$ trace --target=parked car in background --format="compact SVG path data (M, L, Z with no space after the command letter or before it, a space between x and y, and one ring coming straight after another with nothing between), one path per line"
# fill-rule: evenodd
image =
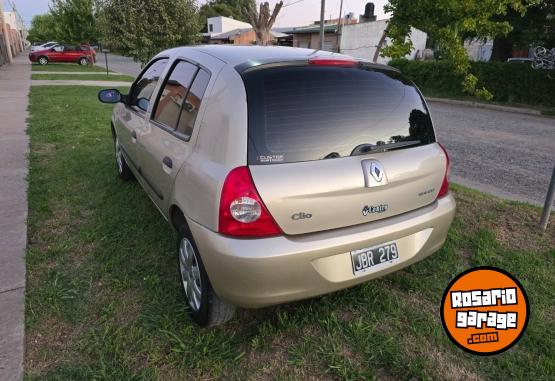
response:
M455 214L455 203L448 184L449 157L437 140L428 108L419 90L396 69L333 53L299 48L210 45L171 49L158 54L144 69L125 96L115 89L101 90L98 98L105 103L116 103L111 122L117 172L123 180L137 179L162 214L178 232L177 259L181 285L193 319L202 326L221 324L232 317L235 306L254 308L308 298L343 289L401 269L424 258L442 247Z
M36 45L35 44L34 42L31 48L31 52L46 50L58 45L58 43L53 41L45 43L40 43Z
M46 65L50 62L56 62L77 63L81 65L86 65L90 62L96 62L96 51L87 45L74 46L64 45L58 45L46 50L37 51L29 53L29 58L31 62L36 62L42 65Z

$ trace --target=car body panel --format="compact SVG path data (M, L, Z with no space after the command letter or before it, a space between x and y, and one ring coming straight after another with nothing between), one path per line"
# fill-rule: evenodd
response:
M403 213L430 204L436 199L445 173L446 159L442 149L436 143L423 146L374 154L333 159L271 165L251 165L250 170L257 189L265 204L280 227L287 234L300 234L332 229L369 222ZM388 181L382 180L383 185L368 187L364 184L369 170L362 165L366 161L379 163ZM294 218L298 213L304 213L308 218ZM374 209L364 215L363 209L367 206Z
M229 303L242 307L255 308L308 298L343 289L398 270L422 259L440 249L446 238L449 227L455 215L455 201L451 194L425 207L390 218L351 227L295 236L281 236L263 239L245 240L222 236L192 221L189 224L214 289L218 296ZM350 251L373 246L392 241L397 243L401 261L390 266L359 276L352 274Z

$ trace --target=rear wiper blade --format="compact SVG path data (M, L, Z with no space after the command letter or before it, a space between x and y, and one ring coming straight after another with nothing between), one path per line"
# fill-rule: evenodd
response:
M412 140L410 141L400 141L400 142L376 145L365 143L358 145L351 151L351 156L361 155L366 154L371 152L374 153L386 152L387 151L407 147L421 144L421 140Z

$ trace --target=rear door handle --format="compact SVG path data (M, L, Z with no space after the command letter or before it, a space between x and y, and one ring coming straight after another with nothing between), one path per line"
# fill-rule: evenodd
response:
M173 163L171 159L172 158L166 157L164 157L163 160L163 164L169 168L171 169L173 167Z

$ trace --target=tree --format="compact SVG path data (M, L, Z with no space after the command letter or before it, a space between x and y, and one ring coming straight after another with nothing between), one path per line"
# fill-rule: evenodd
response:
M47 14L39 15L34 16L31 22L31 26L29 30L27 39L32 42L45 42L53 40L57 38L56 34L54 17L48 13Z
M98 21L102 34L102 42L107 46L144 64L148 62L153 56L162 50L173 47L195 43L198 39L199 22L196 6L194 0L99 0L99 8Z
M98 41L98 34L96 26L94 11L94 0L51 0L50 14L54 22L54 27L56 39L62 42L79 44L84 42L89 43Z
M250 9L255 8L256 4L255 0L211 0L201 6L199 12L199 17L202 24L202 32L207 32L206 22L207 18L218 16L230 17L237 20L248 22L249 18L248 14Z
M492 95L486 88L476 89L478 79L470 71L470 64L467 53L464 47L464 39L470 35L480 38L493 37L506 34L512 30L511 25L506 21L495 20L495 16L506 14L511 9L523 15L529 6L539 2L541 0L469 0L463 1L441 0L390 0L384 7L385 12L393 14L387 28L387 34L392 43L383 49L382 54L393 58L401 58L410 52L412 45L410 38L410 30L411 26L427 33L429 38L437 44L442 58L452 61L454 69L457 73L463 75L464 79L461 85L465 92L487 99L491 99Z
M249 22L254 28L256 35L256 40L258 45L268 45L271 41L271 29L279 12L283 6L283 1L281 1L276 4L273 11L270 16L270 7L268 2L261 3L259 12L256 7L248 9Z
M529 7L523 17L516 11L509 9L506 14L494 18L500 21L506 21L512 26L512 30L506 35L502 35L495 37L491 59L497 61L506 61L512 54L514 48L526 50L531 46L544 46L548 48L555 47L555 0L545 0Z

